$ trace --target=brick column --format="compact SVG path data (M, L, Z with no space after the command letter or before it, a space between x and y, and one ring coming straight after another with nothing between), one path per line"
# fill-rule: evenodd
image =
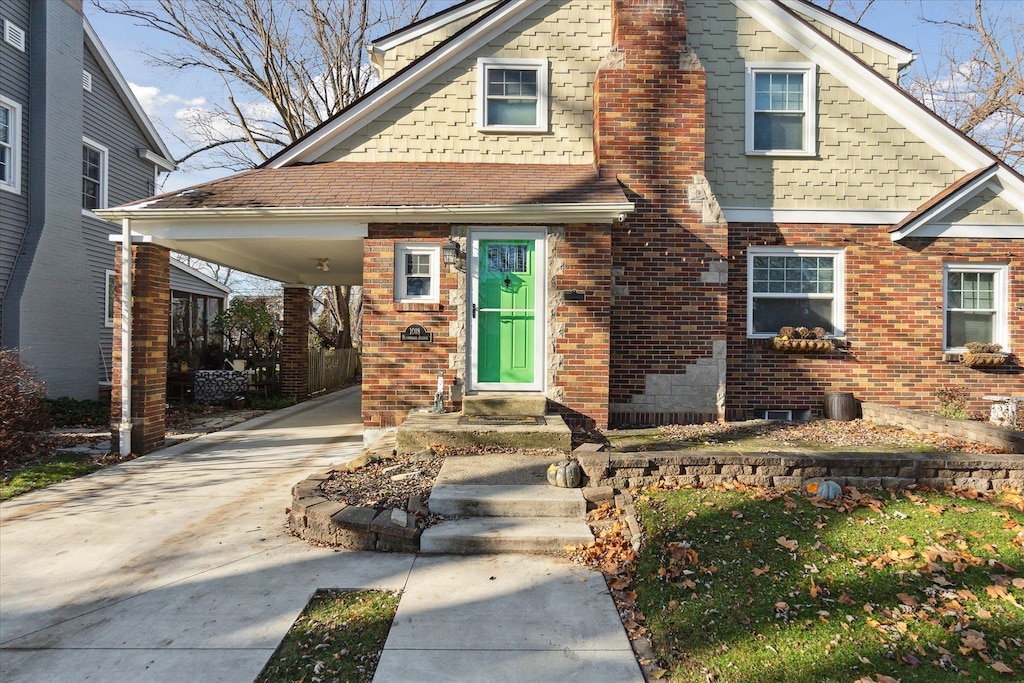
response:
M287 396L295 396L300 402L308 397L309 331L310 287L302 285L284 285L284 319L282 345L281 370L282 391Z
M169 264L170 252L166 248L150 244L141 244L133 247L132 298L133 329L132 334L132 452L141 455L164 447L166 407L166 386L170 300ZM121 363L121 323L120 306L115 304L114 315L112 365L111 422L112 450L119 451L117 426L121 418L121 387L119 382ZM120 258L115 255L115 303L120 300Z

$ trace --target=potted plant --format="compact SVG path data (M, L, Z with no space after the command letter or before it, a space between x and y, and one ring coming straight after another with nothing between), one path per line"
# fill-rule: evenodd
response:
M1009 354L1001 352L1002 346L996 343L970 342L966 344L967 352L963 354L961 361L964 365L969 367L990 366L996 366L1005 364Z

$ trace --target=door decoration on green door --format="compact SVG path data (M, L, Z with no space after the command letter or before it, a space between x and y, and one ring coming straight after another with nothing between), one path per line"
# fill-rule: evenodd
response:
M484 383L527 384L535 382L535 299L536 295L535 258L535 242L531 240L481 240L479 244L479 282L477 318L477 382Z

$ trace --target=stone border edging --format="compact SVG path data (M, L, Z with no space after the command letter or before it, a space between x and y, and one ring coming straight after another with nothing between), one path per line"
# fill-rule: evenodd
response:
M348 505L325 497L320 490L321 484L332 477L335 469L311 475L292 487L292 504L288 514L288 524L293 533L306 541L336 547L354 550L372 550L386 552L419 552L421 531L416 524L416 516L405 511L394 509L379 511L372 508ZM404 524L397 523L395 512L404 514Z
M744 454L733 452L662 451L641 453L577 452L576 456L588 479L586 487L610 487L620 490L653 484L661 480L677 483L704 486L736 481L748 485L797 488L810 478L829 478L844 486L900 489L915 485L941 490L951 486L968 487L981 491L1024 488L1024 458L1013 455L996 455L856 453L835 453L811 455L799 453Z

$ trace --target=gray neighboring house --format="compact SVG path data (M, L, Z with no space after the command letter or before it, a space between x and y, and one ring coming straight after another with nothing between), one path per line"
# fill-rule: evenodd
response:
M51 397L97 398L110 379L112 324L107 305L116 248L109 236L120 233L120 226L101 219L92 211L153 195L159 173L174 170L172 156L84 16L81 0L4 0L0 5L0 278L0 346L20 348L23 358L37 369ZM224 289L183 266L172 269L172 289L227 295Z

